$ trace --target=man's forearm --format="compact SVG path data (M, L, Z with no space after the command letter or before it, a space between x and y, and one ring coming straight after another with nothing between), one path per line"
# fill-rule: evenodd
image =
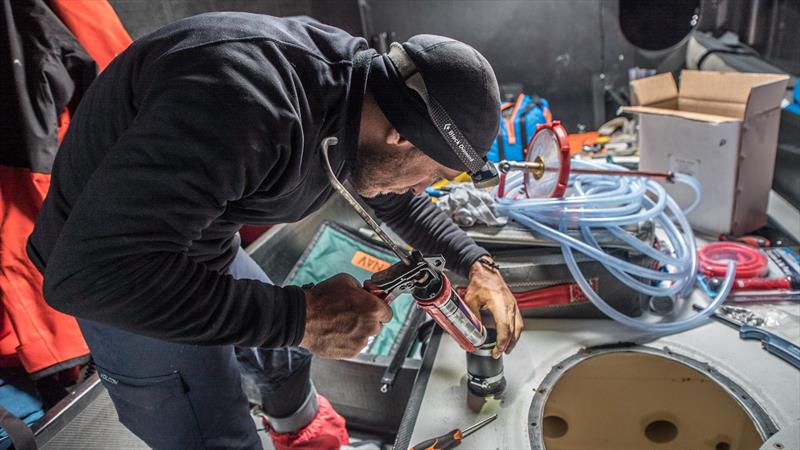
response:
M433 253L445 255L448 268L464 275L468 274L474 262L481 256L488 255L487 251L478 245L425 196L414 196L410 193L399 195L387 195L365 200L374 209L378 217L387 223L393 230L410 244L416 248L427 254Z

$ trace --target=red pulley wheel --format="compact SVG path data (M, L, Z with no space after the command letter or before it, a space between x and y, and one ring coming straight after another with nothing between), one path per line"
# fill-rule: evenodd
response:
M526 194L529 198L562 197L566 190L570 171L570 149L567 131L560 121L556 120L550 123L537 125L536 131L526 149L526 161L543 163L545 168L560 168L556 170L545 170L538 176L526 171L523 180Z

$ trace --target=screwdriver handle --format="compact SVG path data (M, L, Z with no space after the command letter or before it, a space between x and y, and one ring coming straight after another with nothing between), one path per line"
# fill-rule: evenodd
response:
M463 437L462 431L459 429L455 429L441 436L426 440L413 446L408 450L444 450L451 449L459 445Z

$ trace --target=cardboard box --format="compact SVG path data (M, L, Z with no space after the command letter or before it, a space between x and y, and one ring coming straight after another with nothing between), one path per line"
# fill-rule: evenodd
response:
M697 231L713 234L729 233L741 234L750 232L767 224L766 208L773 176L781 102L784 96L789 78L785 75L683 70L678 90L671 72L631 82L632 103L639 106L624 107L622 111L638 114L639 121L640 166L642 170L683 172L700 180L704 190L702 202L687 218ZM692 191L682 184L665 183L666 189L681 206L687 206L693 198Z

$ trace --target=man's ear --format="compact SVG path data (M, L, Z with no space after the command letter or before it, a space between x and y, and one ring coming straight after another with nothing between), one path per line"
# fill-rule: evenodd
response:
M391 126L386 135L385 143L393 146L404 147L413 147L413 144L408 140L401 136L397 130L392 127Z

